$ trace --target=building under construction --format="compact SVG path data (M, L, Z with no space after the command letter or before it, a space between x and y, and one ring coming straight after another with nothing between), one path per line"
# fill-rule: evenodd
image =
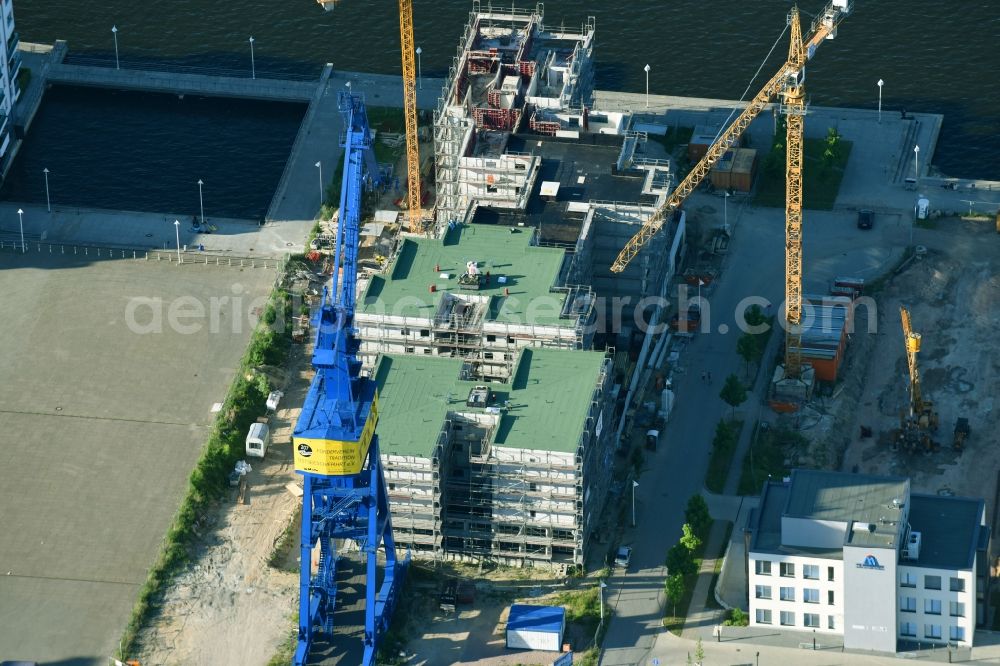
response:
M380 443L397 545L409 547L415 556L439 559L460 559L560 569L582 564L608 490L612 469L610 379L611 358L600 352L524 348L517 354L513 376L505 383L484 383L464 380L462 360L390 354L380 358L375 374L380 396Z
M546 28L541 3L534 10L485 8L476 2L464 31L434 115L436 194L435 220L439 230L451 222L466 221L475 205L523 210L535 184L539 168L539 157L528 152L507 148L510 135L523 130L542 135L573 135L597 122L617 133L625 114L591 120L582 101L592 85L592 53L595 29L593 16L577 28Z
M386 271L371 277L361 297L355 323L361 343L361 354L365 364L371 367L379 354L412 354L465 359L464 377L474 381L505 381L511 378L519 350L526 347L549 347L569 349L590 349L593 334L594 296L589 287L566 284L567 256L562 248L538 247L534 242L535 231L531 228L511 229L490 225L453 225L442 238L404 238Z

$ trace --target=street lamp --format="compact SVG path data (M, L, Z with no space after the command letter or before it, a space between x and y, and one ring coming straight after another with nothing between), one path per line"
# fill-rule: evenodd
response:
M417 46L415 50L418 60L418 85L419 89L422 89L422 74L421 57L422 51L421 47Z
M725 229L728 233L728 199L730 195L728 188L724 194L724 221Z
M607 587L606 583L602 580L599 584L600 613L600 620L603 621L604 615L604 611L603 590Z
M633 480L632 485L632 526L635 527L636 525L635 502L635 490L639 485L637 481Z
M22 253L26 253L26 248L24 239L23 222L23 210L19 208L16 213L19 215L20 234L22 249Z
M649 79L650 65L646 64L644 68L645 73L646 77L646 103L645 105L648 110L649 106Z
M883 79L879 79L877 83L879 95L878 102L878 122L881 123L882 94L882 90L884 83Z
M203 182L200 178L197 182L199 189L199 196L201 219L201 224L204 228L205 224L205 218L203 200Z
M324 182L322 172L322 165L321 161L317 161L315 164L319 171L319 185L320 203L320 207L322 207L324 200Z
M914 160L915 178L919 181L919 164L918 160L919 156L919 145L914 145Z
M111 30L113 34L114 43L115 51L116 65L116 69L120 69L119 54L117 38L117 34L118 30L115 24Z
M761 652L757 651L755 657L755 666L759 666L759 659L760 653Z
M48 176L49 172L48 168L44 168L43 172L45 180L46 195L47 209L50 214L51 212L49 185Z
M178 262L178 266L182 262L181 255L179 236L179 230L180 222L176 218L174 223L176 236L176 247Z
M252 77L255 80L255 68L254 49L253 45L255 40L253 36L249 36L249 42L251 55Z

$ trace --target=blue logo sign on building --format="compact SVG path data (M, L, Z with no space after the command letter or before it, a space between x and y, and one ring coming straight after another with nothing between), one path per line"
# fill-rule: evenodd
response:
M857 564L857 568L877 570L884 570L884 566L880 564L876 557L873 555L869 554L865 556L862 562Z

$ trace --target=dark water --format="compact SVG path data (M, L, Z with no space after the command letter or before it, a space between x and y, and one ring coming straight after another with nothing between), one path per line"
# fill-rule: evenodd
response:
M279 179L306 106L259 102L99 90L56 86L50 89L5 184L5 199L45 203L44 169L48 167L52 204L163 212L192 215L199 213L198 179L203 180L205 215L254 219L263 218Z
M1000 34L999 0L855 0L855 12L842 24L838 38L822 47L808 71L811 103L875 108L878 95L876 81L884 78L884 108L944 113L947 117L934 163L950 175L1000 179L1000 78L997 74L996 42ZM146 3L122 0L86 3L75 0L18 0L15 9L21 38L33 42L67 38L73 51L113 57L112 24L117 24L122 58L172 60L188 64L250 69L248 36L253 35L257 67L266 71L315 72L323 62L332 61L337 68L394 73L399 71L396 1L344 0L336 10L324 13L313 0L245 0L233 3L199 0ZM604 89L642 91L644 84L643 64L651 64L651 91L667 94L738 98L782 29L791 3L785 0L638 0L583 3L551 0L545 3L546 24L578 25L588 13L597 17L597 84ZM471 6L469 0L414 0L416 39L421 49L424 74L444 74ZM804 13L819 11L824 0L802 0ZM775 55L782 58L787 44L783 41ZM778 64L777 58L765 70L770 73Z

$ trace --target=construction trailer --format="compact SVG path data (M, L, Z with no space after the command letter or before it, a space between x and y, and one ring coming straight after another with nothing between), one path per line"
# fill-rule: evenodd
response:
M506 648L511 649L521 649L560 652L562 648L566 624L566 609L562 607L522 604L514 604L509 608L506 629Z
M408 547L415 557L439 560L449 559L548 568L560 571L582 563L593 538L610 483L614 437L611 358L599 352L523 348L518 354L513 376L506 384L464 380L462 360L408 355L382 355L374 374L380 397L382 457L397 544Z

